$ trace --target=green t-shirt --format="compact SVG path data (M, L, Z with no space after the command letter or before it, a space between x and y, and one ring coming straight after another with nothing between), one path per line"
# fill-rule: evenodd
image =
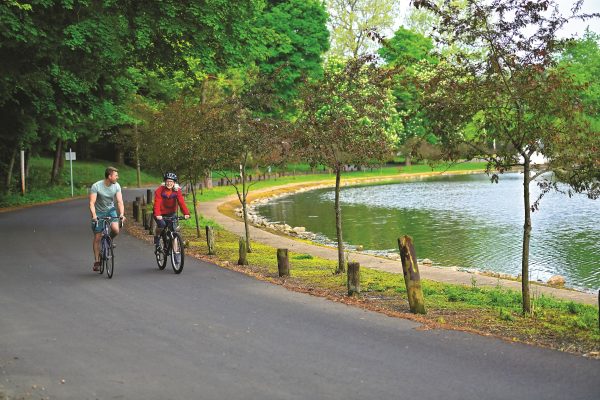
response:
M108 187L105 187L104 180L100 180L91 186L91 193L97 193L97 198L95 204L95 208L97 213L102 212L107 212L115 208L114 200L116 193L121 192L121 188L119 183L112 184Z

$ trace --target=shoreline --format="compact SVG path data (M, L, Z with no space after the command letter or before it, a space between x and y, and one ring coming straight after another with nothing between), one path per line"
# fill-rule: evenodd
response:
M277 247L286 247L293 251L306 253L328 259L337 259L337 248L314 242L310 236L315 234L298 229L293 235L293 227L288 225L278 227L258 216L265 223L257 224L251 220L251 233L253 240ZM420 262L421 275L425 279L441 282L471 285L475 279L478 285L489 286L501 286L521 291L521 282L511 275L454 267L444 267ZM243 220L236 213L236 208L240 207L238 197L233 195L214 201L200 204L200 209L204 215L214 220L228 230L237 234L243 235ZM277 197L288 196L298 192L336 186L330 179L306 183L294 183L262 189L249 194L248 202L249 206ZM579 290L581 289L550 286L538 281L530 281L532 285L532 292L549 294L555 297L595 305L597 301L595 293ZM400 263L397 259L369 254L363 251L349 250L349 259L360 262L362 266L397 273L403 273ZM474 174L485 173L479 169L469 171L454 171L438 172L351 179L342 182L342 186L355 186L359 184L413 180L431 176L449 174Z

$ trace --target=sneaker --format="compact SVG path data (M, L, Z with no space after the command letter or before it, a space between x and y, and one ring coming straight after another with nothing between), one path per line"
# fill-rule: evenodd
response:
M155 247L160 247L160 236L154 236L154 243Z
M93 267L93 271L97 272L99 271L101 266L101 262L99 261L95 261Z

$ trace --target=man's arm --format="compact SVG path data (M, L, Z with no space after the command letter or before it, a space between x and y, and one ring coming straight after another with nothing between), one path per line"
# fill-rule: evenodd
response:
M124 205L123 201L122 192L121 193L120 191L116 193L115 198L117 202L117 206L118 212L119 217L124 218Z
M91 213L92 219L96 219L97 217L96 215L95 204L97 197L97 193L93 192L91 192L89 196L89 208Z

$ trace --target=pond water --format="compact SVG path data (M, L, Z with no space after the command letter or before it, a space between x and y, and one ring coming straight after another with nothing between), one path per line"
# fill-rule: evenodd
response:
M342 215L344 241L351 246L362 245L366 252L381 254L393 252L397 254L397 237L407 234L413 237L418 259L430 258L436 266L453 266L518 275L521 270L522 231L523 222L522 175L518 173L502 174L498 184L492 184L486 174L440 176L384 185L347 187L341 189ZM600 200L591 200L582 195L568 196L557 193L548 193L542 199L539 210L532 214L532 235L530 249L530 279L544 281L556 274L564 276L569 286L590 290L600 289ZM274 222L286 223L292 226L304 226L307 230L317 234L317 240L329 244L335 244L334 188L309 191L275 199L256 208L259 214ZM536 199L539 192L537 185L531 184L532 199Z

